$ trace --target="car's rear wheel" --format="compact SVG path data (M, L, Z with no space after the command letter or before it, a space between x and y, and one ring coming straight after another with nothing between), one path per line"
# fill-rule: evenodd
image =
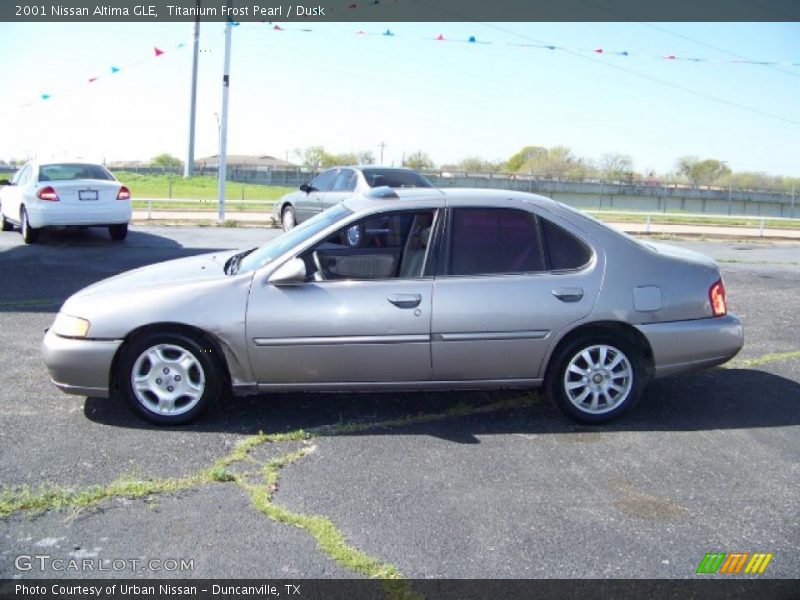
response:
M292 229L296 226L296 218L294 209L291 205L287 205L283 210L281 217L282 226L284 231L288 231Z
M108 227L109 234L113 241L121 241L125 239L128 233L128 224L116 224Z
M553 367L549 370L546 385L551 400L568 416L579 423L598 424L610 421L632 408L639 401L645 385L645 369L641 352L624 337L612 334L594 334L578 337L563 346L553 358Z
M126 399L138 414L157 425L179 425L194 420L220 395L224 378L223 372L216 349L196 335L183 332L151 332L132 340L123 348L118 365L117 383Z
M32 227L30 225L26 209L22 207L20 217L21 231L24 243L30 244L38 242L40 230Z

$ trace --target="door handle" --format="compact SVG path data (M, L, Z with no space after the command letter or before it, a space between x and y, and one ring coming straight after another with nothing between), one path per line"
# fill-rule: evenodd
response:
M552 290L552 295L563 302L571 303L580 301L583 297L584 293L584 289L575 287L576 288L557 288Z
M391 303L399 308L413 308L418 306L422 300L422 296L419 294L397 294L388 297L387 300Z

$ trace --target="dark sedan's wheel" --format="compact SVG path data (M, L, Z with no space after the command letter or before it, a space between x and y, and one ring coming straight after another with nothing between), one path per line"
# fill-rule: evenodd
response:
M287 205L283 210L281 217L281 221L282 225L284 231L288 231L292 229L296 226L296 218L294 209L291 205Z
M220 395L223 380L222 369L215 350L194 335L176 332L164 333L153 332L135 339L124 347L120 358L117 376L117 382L124 395L136 412L151 422L161 425L173 425L184 424L197 418Z
M563 347L553 359L553 368L549 371L546 385L549 396L562 411L575 421L587 424L598 424L610 421L633 407L639 399L645 386L643 360L637 348L623 337L612 335L591 335L577 338Z
M32 227L30 225L26 209L23 207L21 211L20 219L21 227L21 231L24 243L29 244L38 242L40 230Z
M115 241L121 241L125 239L128 233L128 224L116 224L108 227L110 237Z

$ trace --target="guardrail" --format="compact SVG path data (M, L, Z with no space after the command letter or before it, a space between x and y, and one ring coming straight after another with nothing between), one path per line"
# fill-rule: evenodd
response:
M654 225L662 224L671 225L741 227L757 228L759 237L764 237L767 230L800 230L800 218L763 216L727 215L673 211L633 211L584 209L585 212L607 222L629 222L644 225L643 233L650 234ZM152 220L153 212L180 211L208 211L210 215L215 215L218 208L217 199L144 198L135 198L134 202L140 205L144 202L148 220ZM263 211L252 211L263 214L267 221L277 200L267 199L255 199L249 200L227 199L226 206L231 213L241 212L230 207L244 205L263 206ZM168 205L183 205L178 208L153 208L153 204ZM186 208L186 205L196 204L196 207ZM781 226L775 226L775 222L781 222ZM788 226L782 224L789 222Z

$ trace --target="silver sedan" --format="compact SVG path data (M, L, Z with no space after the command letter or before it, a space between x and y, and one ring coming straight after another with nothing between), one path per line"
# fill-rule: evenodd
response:
M196 418L228 387L236 395L289 391L437 390L544 386L550 397L568 416L582 423L603 423L633 408L650 379L721 364L735 356L744 342L741 320L727 311L725 289L716 263L703 255L665 245L637 241L551 199L529 194L486 190L393 190L385 186L351 198L321 213L260 248L170 261L131 271L89 286L67 300L44 339L43 356L55 385L66 392L96 397L123 396L142 417L159 424L180 424Z

